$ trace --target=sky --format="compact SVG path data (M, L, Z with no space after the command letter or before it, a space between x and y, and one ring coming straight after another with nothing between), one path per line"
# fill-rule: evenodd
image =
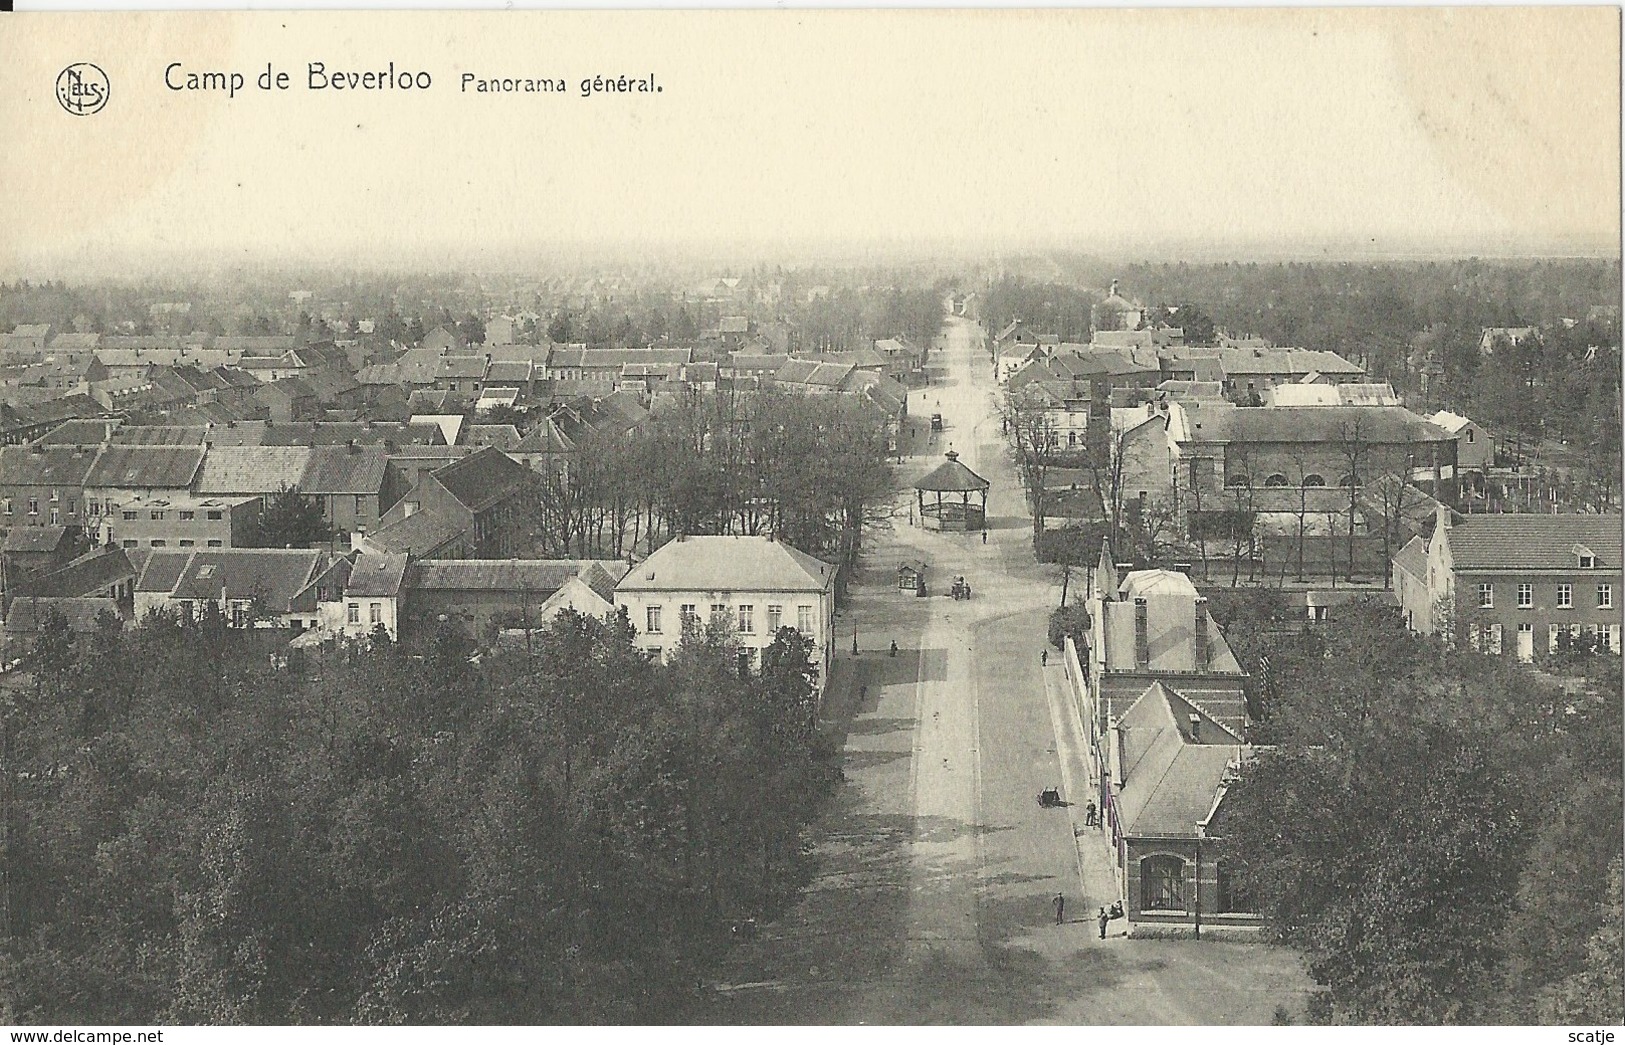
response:
M0 273L43 275L206 257L433 267L570 244L602 248L863 246L967 253L1054 248L1163 257L1292 252L1618 254L1620 229L1619 10L1606 8L1429 10L868 11L12 14L0 29L0 205ZM429 73L427 91L309 91L308 63L339 71L385 68ZM111 85L107 107L89 116L68 115L52 86L72 62L95 62ZM482 94L460 90L463 74L564 79L565 94ZM246 87L236 94L167 88L192 72L240 71ZM661 92L580 96L582 78L653 77ZM258 91L252 81L268 64L291 75L289 90Z

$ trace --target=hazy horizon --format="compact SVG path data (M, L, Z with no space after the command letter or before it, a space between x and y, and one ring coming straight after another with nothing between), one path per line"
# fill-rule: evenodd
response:
M1619 11L1599 8L1070 11L356 12L12 15L0 43L0 126L16 146L0 155L0 274L5 278L85 278L239 265L334 265L398 271L509 270L545 257L707 256L721 263L840 257L973 258L1066 251L1137 260L1348 260L1483 257L1619 257ZM165 87L164 69L301 70L314 59L338 67L434 70L437 88L408 96L361 92L186 92ZM490 75L654 74L664 91L644 97L474 96L458 86L464 71ZM107 110L81 119L62 113L50 88L71 61L97 61L115 87Z

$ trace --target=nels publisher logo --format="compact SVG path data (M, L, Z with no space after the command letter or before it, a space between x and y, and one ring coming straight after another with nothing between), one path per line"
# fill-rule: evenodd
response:
M57 77L55 90L56 98L65 111L76 116L87 116L101 111L107 103L110 93L110 85L106 75L97 65L81 62L68 66Z

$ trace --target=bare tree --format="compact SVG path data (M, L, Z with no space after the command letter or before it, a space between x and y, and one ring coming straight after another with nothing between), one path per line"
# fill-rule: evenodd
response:
M1006 390L1001 411L1018 471L1027 490L1033 517L1033 530L1035 543L1044 531L1044 522L1048 501L1045 483L1050 464L1051 449L1057 441L1054 420L1034 388Z

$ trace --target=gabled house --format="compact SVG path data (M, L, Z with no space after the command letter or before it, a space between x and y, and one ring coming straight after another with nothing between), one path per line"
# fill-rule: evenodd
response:
M191 551L158 551L150 554L135 587L136 615L142 617L154 610L171 610L185 618L199 619L212 604L231 628L278 627L301 631L309 628L309 613L296 607L296 600L329 563L328 554L319 550L293 549L208 549Z
M834 644L833 623L836 568L783 543L764 536L678 536L628 571L616 587L615 605L626 610L639 633L637 641L650 655L663 658L676 648L686 623L720 622L732 627L741 671L760 667L761 651L771 644L781 627L792 627L813 641L821 691L826 680Z
M1222 809L1228 785L1251 751L1237 732L1167 682L1153 680L1117 717L1108 735L1109 755L1102 777L1102 817L1116 852L1129 932L1200 925L1204 930L1256 930L1260 923L1250 901L1217 858L1215 839L1222 831Z
M1449 641L1493 654L1513 654L1527 662L1539 652L1558 652L1580 644L1619 655L1621 647L1621 576L1625 553L1625 529L1618 515L1478 514L1459 516L1440 506L1433 531L1420 549L1411 541L1394 558L1395 575L1407 624L1421 634L1443 634Z
M1175 688L1234 734L1244 735L1249 721L1243 686L1246 677L1207 608L1206 602L1186 575L1163 569L1131 572L1119 580L1108 547L1103 547L1102 558L1094 573L1090 607L1093 625L1078 658L1087 665L1095 725L1103 736L1152 681L1161 681Z
M502 558L512 556L529 543L537 479L529 469L493 447L484 447L467 457L427 474L401 501L386 512L380 531L386 534L389 526L421 512L437 516L461 533L466 533L473 558Z

